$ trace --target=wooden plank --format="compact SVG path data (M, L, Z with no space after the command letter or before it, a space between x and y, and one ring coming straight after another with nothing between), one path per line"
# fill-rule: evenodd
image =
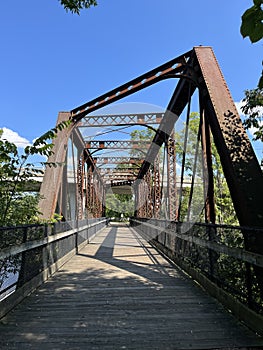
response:
M26 282L26 283L7 298L1 301L0 319L16 305L21 302L24 298L45 281L64 264L68 260L75 255L76 251L75 247L61 258L46 268L37 275L33 277L30 281ZM14 249L18 249L14 254L18 254L18 250L21 249L19 252L22 252L32 248L39 247L46 244L46 239L47 239L49 243L60 239L65 238L77 232L75 229L50 236L43 240L37 241L28 242L29 246L22 244L21 247L14 247ZM93 227L102 223L106 223L106 219L80 227L78 234L89 228ZM89 242L85 241L78 245L78 249L82 248ZM94 233L89 239L91 239L96 234ZM2 258L0 253L0 259Z
M201 349L263 346L263 341L243 325L239 324L220 304L210 297L195 283L187 276L173 266L133 230L122 226L111 226L103 230L85 247L48 280L0 321L0 348L4 350L36 348L41 349L149 349Z

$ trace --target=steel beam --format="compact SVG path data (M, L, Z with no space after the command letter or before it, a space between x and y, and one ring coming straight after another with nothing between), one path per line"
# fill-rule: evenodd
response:
M155 160L153 170L153 195L152 193L153 199L153 215L155 218L159 218L160 216L161 205L162 195L161 183L159 182L161 181L160 176L160 158L159 154L158 154Z
M130 174L130 173L134 175L138 173L138 168L132 167L119 168L115 168L104 166L106 167L100 168L99 169L100 173L102 176L106 174L113 174L117 173L117 174L121 173L125 173Z
M116 180L120 181L125 180L135 180L136 178L136 176L128 175L119 175L115 174L117 175L112 175L104 176L102 177L104 182Z
M203 78L203 81L200 85L200 90L209 123L219 155L236 211L241 225L248 226L256 226L263 227L263 175L251 144L238 113L213 52L210 47L197 47L194 49L200 69L200 74Z
M201 137L203 156L204 163L203 167L204 183L204 192L205 214L205 222L216 224L215 196L214 189L214 179L212 159L212 155L211 134L210 129L207 117L203 110L201 109L200 117L201 118Z
M184 54L97 98L74 109L69 113L63 113L63 120L70 118L78 125L82 118L90 119L90 113L100 108L164 79L180 77L174 93L165 113L162 117L159 127L140 170L138 174L138 179L143 179L156 157L162 144L168 140L173 129L175 123L185 107L189 98L198 87L207 120L215 141L236 211L241 225L252 226L263 226L262 204L263 192L263 175L247 135L243 128L235 106L213 53L211 47L195 47L194 49ZM58 194L58 189L62 177L59 170L48 173L48 168L45 183L42 187L42 194L48 197L47 206L42 204L45 217L54 212ZM66 130L54 141L55 145L53 161L64 162L68 135L72 132L72 126ZM126 123L128 115L118 116L118 123ZM103 123L113 123L113 119L108 121L102 120ZM54 177L54 180L50 186L50 177ZM136 123L143 122L136 117Z
M174 136L173 134L168 140L166 147L167 153L167 186L168 204L168 208L169 220L173 221L178 220L178 200L177 195L176 174L176 154Z
M153 164L156 157L162 145L167 142L173 130L175 123L184 109L187 104L189 99L192 95L196 89L197 85L197 80L198 78L195 73L195 67L193 57L190 57L187 63L187 66L184 67L184 78L181 78L178 83L171 99L167 107L167 109L163 118L156 133L151 146L148 150L147 154L144 161L138 174L138 179L142 179L148 170L151 164Z
M142 114L136 113L132 114L100 115L93 115L85 116L78 124L79 127L94 127L111 126L116 125L120 126L127 125L146 125L159 124L163 117L165 113L146 113Z
M110 183L110 187L121 186L132 186L133 182L132 180L121 181L117 181L116 178L114 181L113 179Z
M42 219L48 219L52 218L55 212L57 204L59 192L61 188L63 169L62 165L55 168L53 167L47 167L44 175L42 184L40 190L40 199L39 206ZM68 140L74 128L72 124L67 128L63 129L53 141L54 146L53 149L53 154L49 157L48 162L53 163L58 163L62 164L65 160L67 152ZM57 121L57 125L63 121L67 121L70 117L70 112L60 112Z
M87 184L86 195L85 199L86 203L87 215L88 218L92 216L93 206L93 178L92 176L93 172L91 167L88 167L87 174L86 173Z
M96 165L109 164L142 164L143 160L138 158L130 157L94 157L94 162Z
M94 141L87 141L86 144L86 148L89 149L135 149L139 149L143 146L148 148L151 144L151 142L149 141L143 141L137 140L139 141L131 140L114 140L96 141L92 140Z
M192 50L180 56L175 58L168 62L128 82L88 102L71 110L71 119L75 122L79 122L82 118L86 116L90 113L136 92L143 89L171 76L180 75L184 74L185 68L188 62L188 60L192 54Z
M87 174L87 178L85 191L86 197L87 197L85 201L87 204L87 216L100 217L103 213L105 209L104 206L105 188L103 180L99 172L93 159L87 149L84 149L84 156L83 160L87 165L88 169Z
M83 208L84 188L84 171L85 165L84 161L84 157L83 153L78 162L77 173L77 211L78 219L80 219L80 221L83 217Z
M206 114L222 164L223 169L240 225L251 227L263 227L263 174L247 134L243 127L242 123L235 105L226 84L211 47L201 48L194 49L203 81L200 81L200 85L199 89ZM263 245L263 237L262 232L255 232L253 233L243 230L246 249L261 254ZM255 270L262 298L263 298L263 269L255 266Z

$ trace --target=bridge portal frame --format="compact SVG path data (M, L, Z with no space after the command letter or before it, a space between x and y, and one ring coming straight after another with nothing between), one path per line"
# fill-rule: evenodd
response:
M263 175L249 139L244 129L236 108L211 47L199 46L168 62L140 76L117 88L74 109L69 113L60 114L58 119L71 119L73 123L69 129L62 132L55 141L55 154L60 151L52 160L64 162L66 152L60 150L61 144L65 143L74 128L81 124L81 120L96 110L113 102L121 99L164 79L179 78L177 86L164 114L156 134L138 174L138 179L142 179L148 171L149 167L153 164L161 145L167 141L173 129L175 123L186 106L190 96L198 89L208 127L211 131L220 157L224 172L239 221L242 226L263 227L262 207L263 189ZM57 170L56 179L51 189L46 183L45 176L41 190L44 195L49 194L41 205L44 217L50 217L54 213L56 200L58 196L57 189L61 175ZM253 245L253 249L263 245L263 237L257 237L255 243L248 243L249 246ZM210 197L210 213L213 203ZM207 161L207 167L212 166ZM212 189L212 185L208 184L209 188Z

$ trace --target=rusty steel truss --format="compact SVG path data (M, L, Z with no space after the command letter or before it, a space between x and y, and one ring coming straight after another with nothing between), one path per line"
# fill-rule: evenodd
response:
M59 114L59 120L72 119L73 123L69 129L61 133L59 138L55 142L55 155L52 160L63 162L66 154L67 141L71 134L73 129L78 126L82 127L87 122L93 125L104 125L122 124L135 122L144 124L148 122L153 123L154 117L160 124L138 174L138 179L142 179L157 156L161 144L167 144L174 125L196 89L199 91L200 100L208 129L212 132L221 160L239 220L242 225L262 226L261 203L262 173L249 140L243 128L237 111L212 50L210 47L194 47L193 49L176 58L97 98L74 109L69 113L63 113ZM178 78L179 81L165 113L153 113L137 115L126 114L122 115L91 116L90 113L100 108L160 81L168 78ZM53 186L47 186L44 179L41 192L45 193L47 200L42 202L49 202L48 209L44 215L49 216L55 212L59 186L56 181L61 182L62 177L62 171L46 170L56 179ZM168 146L168 154L170 158L169 183L175 182L175 163L170 155L173 150ZM210 199L206 201L207 205L207 212L214 213L212 196L213 188L208 177L208 184L210 191ZM171 205L170 214L176 219L176 202ZM205 155L207 167L212 166L207 163L209 159L209 154ZM207 145L206 149L210 149L203 137L203 145ZM175 192L175 184L170 189ZM208 214L209 219L215 214ZM60 146L64 142L64 147ZM48 196L47 192L52 192Z
M123 156L124 157L119 156L121 157L94 157L94 163L98 165L109 164L132 164L137 165L142 164L143 160L143 159L131 157L127 157Z
M197 157L201 154L203 171L202 185L204 185L203 198L206 222L216 222L214 199L213 170L211 147L211 137L213 137L220 159L238 219L242 226L263 227L263 176L259 164L227 86L213 51L211 47L198 46L178 57L68 112L59 114L58 122L69 119L73 122L68 129L62 131L54 141L54 154L48 161L68 164L67 167L47 168L41 189L42 198L40 208L45 218L50 218L56 211L69 220L68 212L72 218L79 219L89 215L98 216L105 214L105 183L107 170L111 175L110 181L124 182L129 180L118 177L116 169L101 170L99 165L126 163L127 169L132 164L139 166L138 170L132 170L136 177L134 185L136 207L135 215L146 217L161 217L164 189L167 193L166 208L166 218L172 220L181 220L181 201L186 173L183 168L179 182L182 188L177 190L178 182L176 171L176 142L173 136L175 123L186 108L189 119L191 100L194 93L198 93L200 122L197 134L196 153L194 160L193 175L197 172ZM98 150L122 148L126 150L136 148L134 142L118 140L104 141L86 141L81 135L81 128L100 126L139 125L147 126L154 123L160 124L153 139L146 149L146 155L141 154L141 160L130 156L124 157L108 157L103 154L93 158L91 150ZM178 82L165 112L157 113L110 115L90 115L97 110L163 80L177 78ZM256 234L251 237L244 232L247 249L256 252L262 249L263 237ZM191 219L191 207L193 199L193 188L198 180L193 176L190 181L187 219ZM167 152L161 169L160 157L163 147ZM182 161L184 168L186 148L184 147ZM166 167L167 177L164 182L164 164ZM189 136L185 132L185 145Z
M137 113L133 114L116 114L100 115L96 116L92 115L89 116L85 115L79 124L79 127L95 127L108 126L119 125L117 126L124 125L128 125L126 124L132 125L159 124L163 117L165 113L147 113L141 114ZM78 118L80 113L77 113ZM74 116L72 112L72 119ZM80 120L79 118L76 119Z
M148 141L143 141L137 140L139 141L131 140L102 140L97 141L93 140L91 141L86 142L86 145L87 149L97 149L95 150L104 149L139 149L143 146L144 148L148 148L152 142Z

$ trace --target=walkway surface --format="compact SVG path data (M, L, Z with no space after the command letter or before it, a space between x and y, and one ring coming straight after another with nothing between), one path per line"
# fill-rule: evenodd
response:
M130 227L113 225L101 230L97 236L50 279L1 320L0 329L0 349L38 349L68 349L140 349L218 349L249 348L261 344L263 349L263 343L251 332L240 324L213 299L206 294L198 285L168 262L134 231Z

